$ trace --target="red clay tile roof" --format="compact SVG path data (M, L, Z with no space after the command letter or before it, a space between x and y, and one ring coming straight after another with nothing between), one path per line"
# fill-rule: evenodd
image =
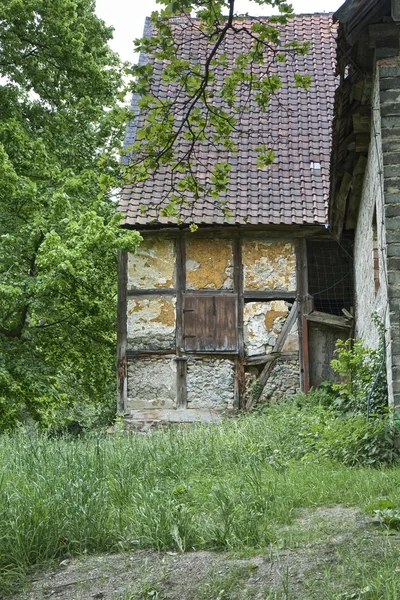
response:
M327 220L331 134L334 93L336 86L334 74L336 50L336 29L330 14L297 15L285 27L281 37L283 42L308 40L312 44L306 56L297 55L293 62L279 63L275 67L284 83L264 113L253 101L240 124L245 134L238 138L239 150L237 154L217 154L214 148L204 142L199 154L204 167L198 166L198 174L207 165L212 166L216 159L229 161L232 167L228 190L219 198L225 201L230 214L224 214L219 201L212 198L203 198L194 202L190 197L181 209L180 219L183 223L210 224L325 224ZM152 223L165 224L177 224L176 219L159 216L160 208L166 204L170 180L168 170L164 170L136 187L127 185L122 191L119 208L125 215L124 226L147 226ZM275 151L276 157L274 165L260 169L256 166L254 146L260 143L260 136L258 132L267 132L268 143ZM294 87L292 83L293 72L312 75L312 84L307 91ZM223 50L231 60L242 50L232 33L227 39ZM201 51L199 36L193 33L185 42L185 53L191 52L198 56ZM126 145L131 144L142 118L137 113L127 130ZM156 69L153 95L169 93L165 84L161 85L161 69ZM131 106L135 111L137 100L134 96ZM247 19L244 23L249 27L252 21ZM144 215L141 209L144 204L147 208Z

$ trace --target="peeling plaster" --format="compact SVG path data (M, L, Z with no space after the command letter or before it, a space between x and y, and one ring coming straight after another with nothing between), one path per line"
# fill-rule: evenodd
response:
M158 238L147 238L141 243L135 254L128 254L128 289L174 288L175 255L174 257L174 241L170 239Z
M211 409L219 408L232 409L234 401L234 384L235 364L233 360L225 359L202 359L188 361L187 376L187 392L188 408L207 408Z
M173 349L175 344L175 334L176 314L175 309L176 301L175 297L143 296L141 297L128 299L127 324L128 346L130 350L148 350Z
M138 358L131 362L128 369L128 399L127 406L128 410L158 409L163 408L167 409L176 408L176 361L172 359L158 358Z
M271 289L296 290L296 260L294 244L282 242L266 242L249 240L243 242L244 288L246 290L266 290Z
M186 252L186 269L187 289L191 290L204 289L233 289L233 271L232 242L227 240L195 238L188 241Z
M246 355L251 356L271 353L275 346L277 338L282 329L290 310L290 303L281 300L266 302L251 302L245 304L244 313L244 338ZM294 324L283 349L285 352L298 350L298 343L297 324Z

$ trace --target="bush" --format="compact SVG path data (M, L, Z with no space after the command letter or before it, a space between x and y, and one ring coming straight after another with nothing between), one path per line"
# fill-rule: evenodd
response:
M337 358L331 361L332 366L337 374L341 377L341 381L331 383L331 390L337 394L334 405L337 409L346 412L369 414L376 414L384 412L388 405L388 399L385 360L385 344L382 330L381 341L377 349L372 349L364 345L362 340L339 340L336 345Z

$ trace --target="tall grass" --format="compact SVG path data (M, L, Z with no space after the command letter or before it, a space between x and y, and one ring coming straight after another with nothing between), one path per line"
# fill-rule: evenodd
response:
M296 419L277 420L273 413L230 420L217 425L165 430L146 436L128 434L89 436L80 439L62 438L52 439L42 434L21 431L13 435L0 437L0 540L0 589L5 589L31 566L70 555L147 547L159 550L224 549L264 548L278 539L281 525L292 521L297 508L337 503L366 506L385 494L400 505L400 469L375 470L366 468L350 468L310 456L304 461L294 460L299 433L296 429Z

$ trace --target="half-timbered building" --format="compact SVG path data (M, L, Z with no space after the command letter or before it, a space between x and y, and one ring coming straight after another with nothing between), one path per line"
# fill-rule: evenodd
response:
M313 81L307 92L289 84L289 64L275 64L284 84L263 113L253 101L241 121L242 134L237 138L238 152L222 157L232 165L229 184L219 201L207 197L194 201L189 194L177 217L160 216L170 194L170 175L167 168L140 184L124 188L119 205L125 227L139 229L144 240L135 254L121 253L119 268L118 342L118 409L129 419L187 421L218 418L221 412L251 407L256 402L274 400L300 389L306 390L331 376L330 364L336 339L348 336L351 326L352 284L351 243L344 237L339 245L330 235L327 226L332 115L335 86L335 31L330 14L297 15L283 30L283 42L307 39L311 44L308 55L295 57L294 70L311 75ZM271 166L258 168L254 149L262 133L267 131L277 158ZM204 141L198 155L198 173L222 158ZM127 130L126 143L130 147L142 122L136 95L132 101L133 118ZM183 47L188 56L198 56L202 50L200 37L193 32ZM174 93L161 79L161 70L155 69L153 95ZM232 62L241 50L228 34L223 50ZM145 32L151 36L151 25L147 20ZM141 55L142 63L150 58Z

